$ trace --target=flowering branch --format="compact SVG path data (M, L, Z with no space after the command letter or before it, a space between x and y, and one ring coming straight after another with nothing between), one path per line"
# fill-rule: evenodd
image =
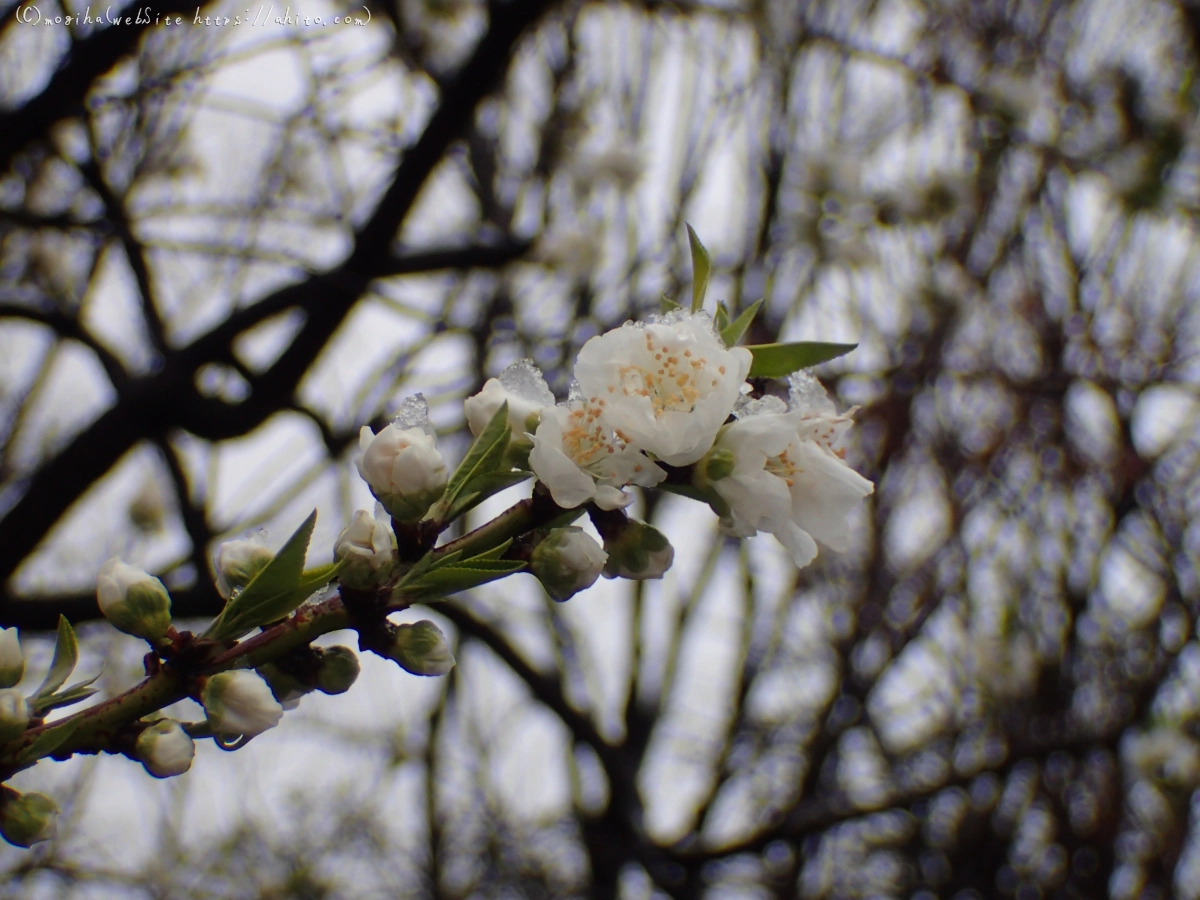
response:
M232 751L275 724L309 692L343 693L360 672L356 654L348 647L313 647L315 638L347 627L357 632L358 648L394 661L412 675L442 676L456 664L449 643L433 621L393 624L388 615L522 572L535 576L552 599L563 602L603 577L640 580L661 578L672 564L675 552L666 534L627 515L631 486L669 490L710 505L727 534L747 537L764 530L777 536L800 567L812 561L821 545L840 552L848 543L847 515L874 487L845 464L839 444L851 417L839 414L814 377L798 370L853 348L829 344L736 345L761 304L735 317L720 303L713 318L702 311L709 264L706 251L689 228L696 278L690 312L675 307L648 322L629 323L586 342L575 365L576 380L566 401L556 402L540 372L527 359L514 364L464 404L474 442L453 472L441 455L422 395L406 399L394 421L377 433L363 427L358 471L378 501L375 511L359 510L334 543L331 563L305 569L316 511L274 552L260 535L221 544L215 559L216 588L226 605L200 635L173 628L170 592L157 578L114 557L99 572L99 608L113 626L148 642L144 681L120 695L48 724L46 714L92 696L91 679L65 686L78 660L74 631L62 618L54 658L43 684L28 698L15 689L25 667L16 629L0 630L0 782L44 759L103 752L129 755L160 779L188 771L200 738ZM53 834L57 808L50 798L3 789L0 793L0 835L26 847ZM446 529L483 500L533 477L532 494L462 537L437 545ZM746 378L791 373L788 399L755 395ZM180 724L159 711L188 697L203 705L205 721ZM601 540L572 524L586 514Z

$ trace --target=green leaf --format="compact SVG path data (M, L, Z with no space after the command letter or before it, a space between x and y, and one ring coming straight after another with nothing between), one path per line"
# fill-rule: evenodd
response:
M856 348L858 344L842 344L818 342L802 342L756 345L750 345L745 348L752 352L754 358L747 377L783 377L799 370L819 364L847 354Z
M430 591L442 596L465 590L508 576L525 568L527 564L522 561L477 559L468 564L462 564L440 567L427 572L414 587L415 590Z
M39 713L44 713L50 710L74 704L90 697L99 692L99 688L79 684L59 693L53 695L39 705Z
M17 765L35 761L52 753L68 740L82 724L82 718L74 718L59 725L52 725L44 731L28 746L18 755L15 761Z
M713 320L715 328L718 333L722 333L729 324L729 311L726 305L723 301L718 301L716 309L716 313Z
M306 571L303 567L317 514L315 509L272 559L238 595L230 600L222 612L202 636L217 641L234 639L261 625L287 616L310 596L330 581L340 569L343 563L334 563Z
M446 511L445 520L451 521L500 491L533 477L531 472L522 470L509 472L498 471L487 473L477 477L464 487L462 491Z
M72 685L64 690L43 695L39 693L29 699L32 714L39 716L50 710L78 702L98 692L98 688L89 687L100 678L103 673L103 665L100 672L90 678Z
M447 483L443 496L425 518L441 521L449 520L449 513L455 508L455 501L466 488L477 479L496 472L502 463L511 434L508 422L508 404L505 400L472 444L466 455Z
M708 284L711 267L709 254L690 225L686 225L690 245L693 271L692 312L697 312L702 308Z
M660 300L660 307L661 313L665 315L669 313L682 308L681 305L664 294Z
M739 315L733 322L724 327L717 326L721 338L726 347L732 347L740 340L757 314L765 300L761 299L756 301Z
M35 703L57 691L67 680L78 662L78 645L75 632L65 617L60 615L54 652L51 666L45 679L35 693L31 701Z

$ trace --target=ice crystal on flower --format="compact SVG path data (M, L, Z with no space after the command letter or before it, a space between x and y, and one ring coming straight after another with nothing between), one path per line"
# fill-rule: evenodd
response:
M803 416L836 416L836 407L819 380L809 372L802 370L792 374L789 378L789 398L791 410Z
M417 393L404 400L393 420L393 424L399 429L421 428L427 432L431 432L429 420L429 408L426 399L422 393Z
M504 369L499 376L500 385L511 394L540 406L552 406L556 401L548 386L542 373L531 360L526 358L518 360Z
M787 403L777 397L769 395L759 398L753 398L743 393L734 404L733 415L739 419L765 414L780 414L788 411Z

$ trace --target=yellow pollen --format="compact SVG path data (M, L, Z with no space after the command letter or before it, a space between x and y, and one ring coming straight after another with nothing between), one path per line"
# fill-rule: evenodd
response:
M726 369L724 366L720 366L719 368L718 366L718 372L722 375L726 374Z

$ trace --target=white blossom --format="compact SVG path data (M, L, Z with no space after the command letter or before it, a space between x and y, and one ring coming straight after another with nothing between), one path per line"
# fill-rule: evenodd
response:
M357 510L350 525L342 531L335 543L333 553L335 560L345 560L345 564L339 575L341 582L352 588L366 589L386 582L393 570L397 541L381 505L374 516L367 510Z
M391 423L375 435L368 425L360 430L360 444L363 454L357 465L360 474L375 496L393 516L402 521L415 521L421 518L433 503L441 497L448 479L446 463L437 448L436 437L430 429L422 427L403 427Z
M477 437L504 403L508 402L508 420L512 434L512 445L526 449L533 445L529 435L536 430L542 408L555 405L555 399L541 373L530 360L521 360L507 367L498 378L489 379L479 393L468 398L464 403L466 418L472 434Z
M202 692L201 698L210 726L215 734L252 737L277 725L282 717L283 709L265 680L255 673L247 670L233 670L216 674L209 678Z
M594 584L608 559L608 555L600 545L581 528L570 526L554 529L534 548L530 563L530 571L536 576L553 599L561 602Z
M709 457L732 469L710 484L730 510L721 523L726 533L747 537L761 530L774 534L791 554L797 566L805 566L817 556L817 542L840 553L849 546L848 514L874 489L871 482L846 465L835 445L851 423L850 417L827 414L809 415L794 405L788 412L768 412L742 417L722 430Z
M574 401L544 409L533 440L534 446L529 458L530 466L540 481L544 483L559 506L570 509L592 500L604 510L627 506L633 498L621 490L626 485L654 486L665 478L665 472L644 455L617 437L603 419L601 405Z
M734 405L753 359L749 350L740 347L724 348L707 315L678 311L648 325L629 323L589 340L581 350L574 371L584 397L592 404L603 405L604 418L623 441L669 464L679 466L694 463L706 453Z
M242 590L274 558L274 554L266 544L266 531L260 530L246 537L221 542L215 555L214 566L216 573L216 585L219 595L228 600L234 594Z
M189 770L195 753L195 742L184 730L179 722L169 719L163 719L146 727L138 736L135 746L135 753L149 774L157 778L165 778L182 774Z
M162 582L140 568L127 564L114 556L104 564L97 577L97 600L102 614L120 631L154 642L164 637L171 623L170 611L171 605L170 596Z
M20 682L24 672L24 662L23 653L20 646L18 630L15 626L10 628L0 628L0 688L9 688Z

